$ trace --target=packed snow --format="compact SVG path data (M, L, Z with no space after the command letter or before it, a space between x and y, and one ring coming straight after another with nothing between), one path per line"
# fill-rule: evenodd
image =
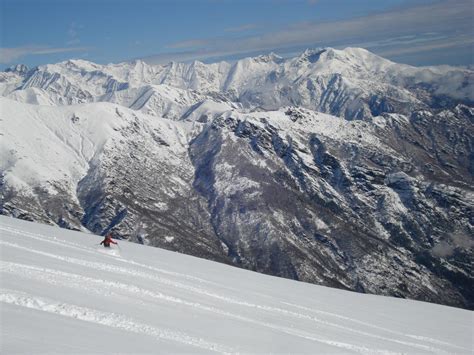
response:
M101 237L0 216L1 280L0 302L1 308L1 333L0 352L5 354L18 353L266 353L472 353L472 312L433 304L349 292L268 276L172 252L119 241L119 248L106 249L98 245Z

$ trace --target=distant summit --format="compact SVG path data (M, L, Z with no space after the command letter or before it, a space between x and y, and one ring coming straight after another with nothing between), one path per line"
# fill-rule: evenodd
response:
M22 64L16 64L18 65L14 65L4 70L6 72L16 73L16 74L24 76L22 75L25 75L29 70L29 69L26 65Z

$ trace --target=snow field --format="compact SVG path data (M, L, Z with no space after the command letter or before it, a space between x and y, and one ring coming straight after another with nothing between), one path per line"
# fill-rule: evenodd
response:
M46 352L69 353L170 353L267 353L271 352L312 353L470 353L472 349L472 312L427 303L353 293L259 274L181 254L119 241L120 249L110 253L98 247L101 237L22 221L0 216L0 267L1 353L37 353Z

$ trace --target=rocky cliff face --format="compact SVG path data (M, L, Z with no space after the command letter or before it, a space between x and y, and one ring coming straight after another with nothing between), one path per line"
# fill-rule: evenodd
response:
M473 73L452 68L417 69L392 63L361 50L340 50L305 51L300 57L285 60L274 55L246 59L233 64L148 66L143 63L106 67L80 62L61 64L61 79L36 80L43 67L15 77L25 83L7 96L25 102L24 90L40 90L56 107L38 106L2 99L1 185L1 214L100 233L112 232L118 237L228 263L261 272L355 291L405 297L469 308L474 308L472 235L473 187L473 110L466 87L451 82L453 73L463 73L468 87ZM112 103L65 105L75 100L100 101L106 99ZM450 97L441 103L439 97L448 97L441 83L451 83ZM84 96L63 92L66 78L72 93L83 92ZM155 101L145 99L141 85L145 90ZM328 115L314 110L328 111L341 117ZM96 83L88 88L81 80Z

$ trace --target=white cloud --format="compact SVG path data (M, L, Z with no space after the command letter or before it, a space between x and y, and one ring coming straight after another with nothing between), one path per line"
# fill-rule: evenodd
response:
M0 64L7 64L12 63L25 56L32 55L42 55L60 53L73 52L86 50L91 48L85 47L55 47L36 45L32 45L30 46L25 46L10 48L0 48Z
M420 43L415 46L408 46L404 48L395 48L387 50L383 50L379 51L379 54L388 56L393 55L398 55L425 52L442 49L454 48L464 46L474 46L474 38L470 36L461 36L456 39L449 38L438 40L430 41L427 43Z
M257 28L257 25L255 24L243 24L243 25L235 27L230 27L223 30L226 32L242 32Z
M168 48L180 49L180 52L170 52L145 58L152 62L163 62L164 58L176 60L203 59L212 57L238 55L260 51L276 51L282 53L286 53L297 48L307 47L328 46L338 47L345 46L355 46L361 43L366 43L365 47L373 50L382 49L386 52L400 50L413 52L419 48L423 50L429 46L443 46L448 47L451 40L458 46L467 46L472 45L472 41L467 37L474 36L472 22L474 15L474 8L471 0L441 0L433 3L395 8L388 11L375 13L361 17L329 22L319 22L311 21L299 23L295 23L280 30L257 35L251 35L230 39L224 36L212 38L202 38L192 39L171 44Z
M201 47L206 45L206 44L210 41L206 39L198 39L194 40L189 40L177 42L167 46L167 48L177 48L175 49L182 48L188 48Z

